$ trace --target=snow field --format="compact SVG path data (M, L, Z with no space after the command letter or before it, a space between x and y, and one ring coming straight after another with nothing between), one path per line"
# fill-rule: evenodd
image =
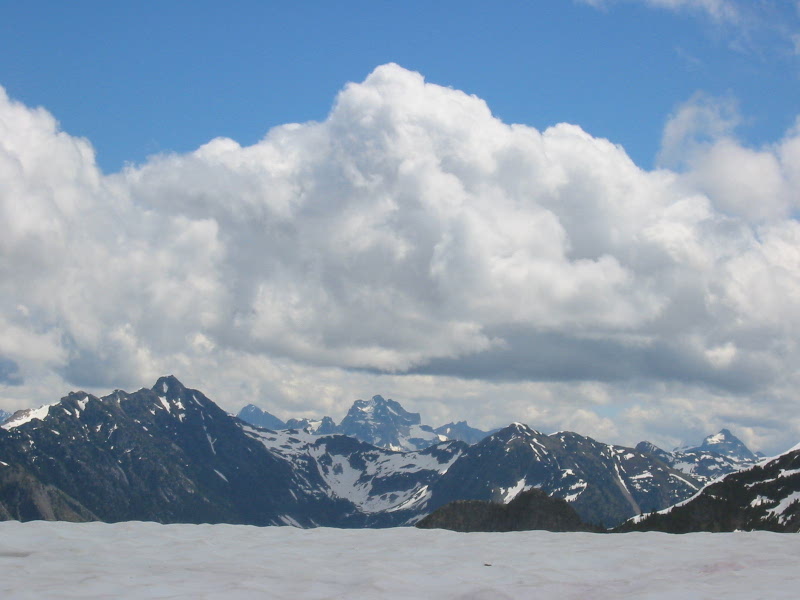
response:
M136 522L109 524L96 523L0 522L0 598L222 598L226 600L256 598L327 599L341 598L490 599L516 598L603 599L634 598L638 599L797 598L796 566L800 557L800 535L756 533L667 535L658 533L600 534L532 532L459 534L454 532L405 528L378 530L299 529L290 527L259 527L228 525L164 525Z

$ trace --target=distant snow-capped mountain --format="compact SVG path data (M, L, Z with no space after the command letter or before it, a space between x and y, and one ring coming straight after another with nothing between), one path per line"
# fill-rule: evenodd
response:
M758 459L757 455L748 449L743 442L736 437L727 429L722 429L719 433L707 436L699 446L689 446L677 448L670 452L661 449L649 442L640 442L636 447L637 451L648 454L661 460L671 467L693 477L704 484L731 473L753 465Z
M440 442L447 441L446 437L438 435L430 426L422 425L419 413L408 412L396 401L377 395L370 400L356 400L338 427L338 432L361 440L376 446L396 450L419 450Z
M378 447L398 451L418 451L447 440L456 440L473 444L486 437L489 433L471 427L464 421L448 424L435 429L427 425L423 425L419 414L406 411L398 402L376 395L370 400L356 400L339 426L328 416L321 419L293 418L284 422L265 411L251 404L243 408L237 416L244 421L256 426L274 430L295 429L321 435L340 434L349 436Z
M672 533L684 533L702 531L766 530L780 532L800 533L800 444L776 457L765 459L750 467L727 475L706 485L702 490L691 498L661 511L637 516L621 526L619 531L662 531Z
M732 459L739 462L756 461L759 457L754 453L738 438L727 429L722 429L719 433L707 436L699 446L693 447L677 448L675 452L712 452Z

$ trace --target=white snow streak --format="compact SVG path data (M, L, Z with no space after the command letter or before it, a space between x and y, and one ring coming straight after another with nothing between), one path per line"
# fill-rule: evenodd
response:
M508 488L500 488L500 493L502 496L502 502L506 504L515 498L519 493L523 491L531 488L531 486L525 486L526 481L524 477L523 477L514 485Z
M786 517L784 514L789 507L800 500L800 492L794 492L780 501L778 505L768 510L767 513L773 516L777 516L779 524L785 523Z

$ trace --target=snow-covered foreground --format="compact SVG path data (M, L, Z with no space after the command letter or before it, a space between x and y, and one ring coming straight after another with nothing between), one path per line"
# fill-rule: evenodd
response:
M800 535L757 533L667 535L655 533L609 535L537 532L464 534L406 528L375 530L298 529L289 527L258 527L223 525L161 525L150 523L88 524L0 522L0 598L326 598L489 598L594 598L797 598L797 565L800 558Z

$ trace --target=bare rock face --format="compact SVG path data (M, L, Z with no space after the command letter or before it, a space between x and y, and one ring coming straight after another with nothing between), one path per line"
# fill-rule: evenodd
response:
M508 504L495 503L486 501L470 500L455 501L440 508L420 521L416 527L427 529L446 529L461 532L499 532L533 530L544 530L557 532L578 531L593 531L594 529L582 522L577 513L562 499L551 497L540 490L532 489L520 493Z
M30 473L15 465L4 465L0 470L0 520L16 520L23 521L40 519L79 522L98 520L96 516L77 501L53 486L44 484Z

